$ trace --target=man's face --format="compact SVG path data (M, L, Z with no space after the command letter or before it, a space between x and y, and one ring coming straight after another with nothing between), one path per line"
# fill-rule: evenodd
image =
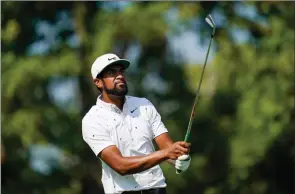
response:
M124 74L125 69L123 65L116 64L108 67L100 74L100 78L98 79L101 81L96 82L96 85L108 94L118 96L124 96L128 93L128 89L127 84L125 79Z

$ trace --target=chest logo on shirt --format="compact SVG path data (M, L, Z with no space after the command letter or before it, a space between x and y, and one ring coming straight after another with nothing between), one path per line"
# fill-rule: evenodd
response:
M133 113L137 108L134 109L129 112Z

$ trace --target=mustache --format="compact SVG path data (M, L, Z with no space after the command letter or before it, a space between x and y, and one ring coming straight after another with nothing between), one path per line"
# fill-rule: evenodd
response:
M114 80L114 84L116 85L122 82L127 85L127 84L126 80L118 79L120 80Z
M115 89L118 85L118 84L122 83L120 82L121 83L116 83L115 82L114 87ZM127 83L125 81L124 84L125 86L123 87L127 87Z

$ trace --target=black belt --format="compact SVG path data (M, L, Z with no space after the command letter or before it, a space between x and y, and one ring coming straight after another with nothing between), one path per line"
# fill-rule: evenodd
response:
M143 190L137 191L125 191L121 194L166 194L166 188L156 188L154 189Z

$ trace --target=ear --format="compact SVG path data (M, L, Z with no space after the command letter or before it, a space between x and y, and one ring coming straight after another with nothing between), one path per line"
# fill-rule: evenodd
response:
M98 88L102 88L103 86L102 80L98 78L97 78L93 79L93 80L95 84Z

